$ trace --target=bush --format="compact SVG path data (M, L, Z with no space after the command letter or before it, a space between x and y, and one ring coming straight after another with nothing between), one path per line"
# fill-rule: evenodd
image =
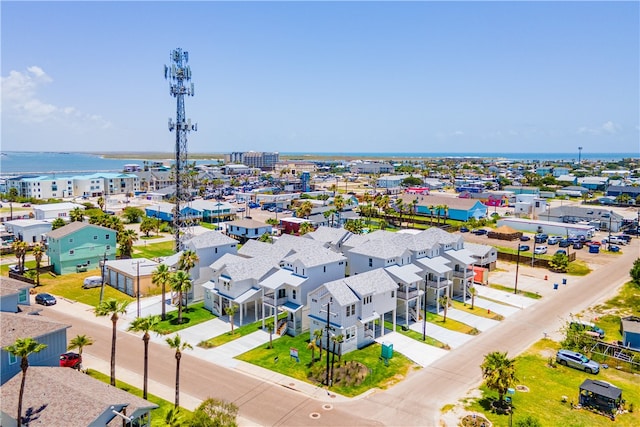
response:
M541 427L542 425L538 419L532 416L528 415L524 417L516 420L515 425L517 427Z

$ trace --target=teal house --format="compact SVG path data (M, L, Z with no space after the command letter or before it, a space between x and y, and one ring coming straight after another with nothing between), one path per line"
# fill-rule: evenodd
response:
M57 274L66 274L98 268L100 261L106 257L107 260L114 260L116 252L116 232L108 228L81 222L74 222L47 233L47 254L53 267L53 271Z

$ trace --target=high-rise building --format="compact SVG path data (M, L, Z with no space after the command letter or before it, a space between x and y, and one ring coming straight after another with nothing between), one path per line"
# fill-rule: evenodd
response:
M276 164L279 160L279 152L258 152L250 151L248 152L234 152L224 155L225 163L230 164L236 163L245 165L251 167L259 168L263 170L273 170Z

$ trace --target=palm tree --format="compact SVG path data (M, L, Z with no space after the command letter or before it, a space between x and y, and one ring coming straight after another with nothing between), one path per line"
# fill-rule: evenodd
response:
M13 241L12 247L18 263L18 270L22 273L24 273L24 259L26 252L28 246L26 242L19 240Z
M143 395L143 399L147 399L148 368L148 347L150 338L149 331L157 331L160 320L160 316L154 315L150 315L145 317L138 317L132 322L128 328L128 331L140 332L144 332L142 339L144 343L144 352Z
M120 253L122 257L126 257L131 258L133 243L138 240L138 236L135 230L131 229L126 229L118 233L117 239L120 246Z
M70 350L77 348L80 355L82 355L84 346L92 345L94 342L92 338L85 335L78 335L70 341L68 345L67 349Z
M105 207L105 199L101 196L97 199L97 203L101 211L104 211Z
M180 363L181 357L184 350L193 348L190 344L186 342L182 342L180 335L176 334L173 338L166 338L166 341L170 348L175 349L176 369L176 376L175 399L175 408L179 407L179 385Z
M188 273L182 270L179 270L173 274L172 274L170 282L171 289L176 292L178 292L179 299L178 304L178 324L182 324L182 316L183 298L183 294L191 289L192 285L190 278Z
M44 255L44 251L43 246L41 243L36 243L32 249L32 253L35 259L36 263L36 286L40 286L40 267L43 255Z
M47 347L47 345L40 343L31 338L18 338L13 344L5 348L5 350L16 357L21 357L21 364L22 376L18 402L17 415L17 426L21 427L22 423L22 407L24 391L26 379L26 373L29 365L28 356L33 353L38 353Z
M449 304L449 299L447 295L438 298L438 300L439 304L443 306L444 314L444 320L442 321L446 322L448 306Z
M308 222L303 222L305 223L300 224L299 230L298 232L300 236L301 236L313 231L314 230L312 224Z
M269 347L270 349L273 348L272 340L272 336L275 328L274 324L273 319L270 319L266 321L265 326L267 329L269 333Z
M83 209L76 207L69 212L69 217L72 222L82 222L84 218L84 216Z
M398 198L396 202L397 213L399 217L399 226L401 229L402 225L402 216L404 208L404 204L402 199Z
M345 200L344 199L341 195L337 195L339 196L334 197L334 204L335 208L337 211L339 220L341 220L341 214L346 204Z
M485 355L484 361L481 367L482 373L486 386L490 389L498 392L499 398L499 402L503 402L504 396L510 387L512 387L518 380L515 374L515 359L509 359L506 352L502 353L497 351Z
M166 319L166 285L170 282L171 278L171 274L170 270L168 266L164 264L160 264L152 273L152 283L157 286L160 285L162 288L162 308L161 319L164 320Z
M226 314L229 316L229 320L231 325L231 335L233 335L234 331L234 317L238 309L238 305L236 305L232 303L229 303L231 304L227 307L225 309Z
M170 408L167 412L165 416L165 427L181 427L183 424L184 418L180 412L180 408L174 406Z
M183 270L189 273L196 265L199 261L199 257L195 251L188 249L183 251L180 257L178 267L179 270Z
M315 361L315 351L317 348L317 347L316 343L312 340L311 339L307 345L307 349L311 350L312 355L311 364L312 364L312 366Z
M55 230L62 227L66 225L65 221L61 218L56 218L51 222L52 230Z
M322 329L315 329L313 333L316 344L319 348L319 358L322 359L322 354L323 348L321 344L322 336L323 332Z
M472 301L471 310L475 309L474 308L474 306L475 298L478 292L476 288L473 286L472 285L469 289L469 293L471 296Z
M305 201L300 205L296 211L296 216L299 218L309 218L307 217L311 214L313 207L313 206L310 201Z
M111 316L112 328L111 362L110 371L111 378L110 379L110 383L113 387L116 385L115 370L115 365L117 329L117 323L120 314L124 314L129 303L128 301L119 301L114 298L109 298L98 305L94 310L96 316Z

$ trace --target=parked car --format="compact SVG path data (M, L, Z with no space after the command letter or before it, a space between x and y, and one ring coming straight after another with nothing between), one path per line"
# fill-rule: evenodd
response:
M260 206L260 204L254 202L250 202L248 205L248 207L252 209L259 208Z
M85 278L83 282L83 286L81 286L85 289L91 288L98 287L102 286L102 276L90 276L86 278Z
M526 235L522 235L520 238L520 241L528 241L532 239L530 237Z
M73 352L66 352L68 353L61 354L59 358L60 359L59 364L60 367L67 367L80 370L82 366L82 357L80 354Z
M571 242L567 239L563 239L559 241L559 247L565 248L570 246L571 244Z
M469 232L469 229L468 228L463 226L464 227L462 227L458 230L462 233L463 233Z
M550 236L547 241L547 244L552 245L558 244L562 239L560 236Z
M604 338L605 334L604 330L591 322L578 320L570 321L570 328L575 330L594 333L600 339Z
M16 264L9 266L9 271L11 271L13 273L19 274L20 272L18 265L14 265ZM24 267L24 272L28 271L28 268Z
M470 232L476 235L485 235L489 232L485 229L475 229L477 230L473 230Z
M526 251L530 250L530 246L526 245L520 245L519 248L520 251Z
M239 207L238 209L237 207L237 212L245 212L245 208L243 207Z
M534 239L536 243L544 243L547 241L548 237L548 235L539 233L541 234L535 234L535 239Z
M568 350L562 349L557 352L556 359L557 363L577 369L583 370L588 373L592 373L597 374L600 368L600 364L592 360L580 353L575 352Z
M609 250L611 252L618 252L620 251L620 247L616 245L609 245L608 251Z
M583 243L579 242L577 242L573 244L573 249L582 249L583 247Z
M56 299L53 295L46 293L40 293L36 295L35 299L35 303L47 306L54 305L57 303Z
M548 253L547 252L547 246L537 246L534 251L534 253L539 255Z
M555 252L556 256L557 254L561 254L566 256L567 255L567 251L563 249L560 249Z

